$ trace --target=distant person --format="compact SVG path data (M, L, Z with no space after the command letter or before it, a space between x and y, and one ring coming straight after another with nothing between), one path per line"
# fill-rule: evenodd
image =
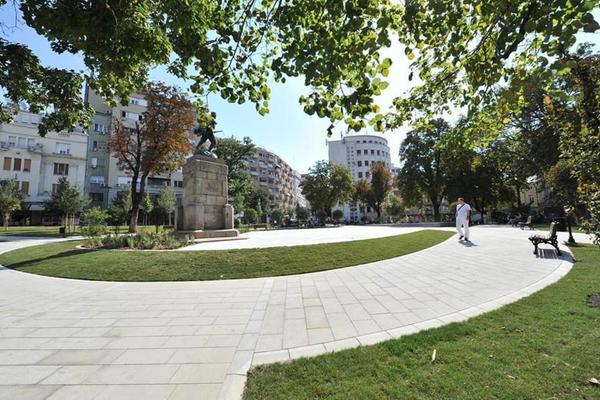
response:
M459 241L463 239L463 238L467 241L469 241L469 221L471 210L470 204L465 203L464 198L458 198L458 203L456 209L456 228L459 235ZM464 234L463 231L463 226L464 228Z

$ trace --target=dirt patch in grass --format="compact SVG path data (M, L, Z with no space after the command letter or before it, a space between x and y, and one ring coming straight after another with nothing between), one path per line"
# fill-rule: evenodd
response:
M589 305L595 307L600 308L600 292L598 293L594 293L588 294L587 301Z

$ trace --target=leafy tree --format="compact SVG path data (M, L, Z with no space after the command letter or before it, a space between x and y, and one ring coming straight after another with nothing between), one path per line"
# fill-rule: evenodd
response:
M401 145L400 152L400 159L402 166L397 177L397 184L407 205L420 205L424 196L430 201L433 208L435 221L440 221L440 206L443 199L447 194L447 185L446 178L449 167L445 153L446 149L438 145L450 131L450 126L443 120L437 119L408 133Z
M142 122L136 122L134 127L126 126L118 120L114 120L115 128L111 132L108 147L113 154L117 158L119 167L131 174L132 178L131 188L132 208L129 229L130 233L136 231L139 213L145 193L148 176L161 172L176 170L185 162L185 158L193 149L188 136L193 128L194 120L193 106L177 88L158 83L152 83L144 90L144 95L148 103L148 107L144 113Z
M242 141L235 139L233 136L229 138L220 138L217 146L215 152L218 158L224 160L228 167L228 188L230 201L233 201L234 208L241 209L247 197L252 190L253 184L252 178L248 172L248 167L245 161L246 158L254 155L255 151L255 146L249 137L245 137Z
M269 194L268 190L263 186L254 184L251 191L248 194L246 198L246 208L252 208L258 211L259 207L261 209L259 215L262 215L264 209L267 213L270 208Z
M485 223L485 213L491 208L497 206L499 202L512 200L514 195L511 187L507 186L507 181L504 174L495 157L499 152L493 148L483 151L463 150L462 159L467 162L457 163L450 171L447 178L448 186L448 196L453 199L462 197L476 209L481 212L482 218L482 223Z
M122 206L116 204L112 204L107 210L107 223L114 227L115 234L119 234L119 227L127 223L129 215L129 211Z
M418 77L421 83L415 86L407 96L395 98L396 113L387 119L393 127L420 116L438 115L449 110L450 106L466 107L470 114L484 108L495 101L495 87L514 77L524 78L518 83L526 83L527 69L532 65L547 65L552 71L565 72L567 67L556 60L562 53L576 42L576 36L580 31L595 32L600 28L591 12L600 4L597 0L587 1L566 1L562 0L524 1L459 0L450 2L422 1L408 1L404 3L398 26L398 41L405 46L405 53L412 62L409 78ZM487 119L500 121L504 110L494 109L494 113L487 113ZM511 100L505 103L509 110L520 107L517 92L516 101Z
M174 191L171 187L167 186L160 193L157 199L157 205L160 210L168 217L168 225L171 225L171 216L175 210L176 206L176 195Z
M71 185L66 177L59 178L56 191L52 195L50 199L46 202L45 209L51 213L58 215L62 219L62 223L67 229L71 230L72 219L82 208L89 204L90 200L87 196L82 196L78 188Z
M256 223L257 219L257 213L255 209L253 208L248 208L244 210L244 219L246 224L252 224Z
M23 193L19 190L18 183L14 180L0 180L0 213L3 218L3 222L5 231L8 231L8 224L10 216L12 213L21 209L22 203L24 197Z
M274 223L278 225L282 225L284 218L285 214L284 210L280 209L275 209L271 211L271 219L272 217Z
M404 216L405 216L405 209L401 199L396 194L389 192L386 197L383 208L386 215L391 216L394 220L398 220Z
M149 194L150 193L146 193L142 204L142 208L144 212L144 217L145 219L144 224L147 225L148 223L148 216L153 212L154 208L154 204Z
M295 210L295 215L298 221L306 221L308 220L310 216L310 212L308 208L304 207L302 207L298 204L297 203Z
M340 223L344 218L344 213L342 210L338 209L337 209L332 212L332 217L336 222Z
M594 234L595 243L600 245L600 100L597 95L600 91L600 55L592 54L588 46L583 46L575 53L565 53L559 61L566 69L565 73L557 75L554 85L556 89L545 98L545 102L552 125L560 134L561 141L560 146L562 158L568 161L571 168L571 174L578 182L578 193L581 200L587 207L590 217L586 224L587 228Z
M570 162L566 160L559 160L555 165L549 168L545 175L545 180L549 186L552 192L552 196L558 205L562 207L568 206L572 207L577 206L579 202L578 195L578 181L573 175L573 168Z
M370 204L376 211L378 220L381 222L381 217L382 207L387 195L390 192L392 185L391 186L392 178L390 170L381 162L376 162L371 164L370 168L371 172L370 192L373 194L370 197L372 201Z
M42 66L30 49L23 45L2 40L0 49L0 85L14 103L24 101L41 108L47 105L56 110L57 128L86 120L92 113L80 100L81 85L84 80L108 100L126 102L130 93L145 85L150 68L163 64L174 77L192 80L191 91L199 95L215 93L232 103L252 102L261 114L268 112L269 78L284 83L286 76L303 76L307 85L314 88L314 93L304 99L308 111L333 120L341 120L344 112L362 114L371 112L371 97L380 93L382 86L381 77L388 75L391 62L380 57L379 48L392 44L388 34L398 18L389 0L366 0L359 3L304 0L291 2L242 0L202 0L187 2L149 1L124 2L120 1L94 2L20 0L13 3L1 0L0 6L18 7L26 24L48 39L54 52L82 54L86 72L56 70Z
M312 208L320 218L331 216L331 211L334 206L350 200L353 190L352 177L350 172L346 167L328 162L324 161L318 161L309 171L305 176L303 182L301 183L302 193L309 202Z
M89 237L96 237L101 235L106 232L106 223L109 215L107 211L102 209L98 207L94 207L86 210L82 213L82 230L85 235Z

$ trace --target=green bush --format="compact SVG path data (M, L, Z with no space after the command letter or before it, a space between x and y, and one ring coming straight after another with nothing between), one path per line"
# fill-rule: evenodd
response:
M84 239L83 244L84 247L93 249L94 248L102 247L103 243L103 241L101 237L97 236L91 236Z
M160 231L156 233L152 232L141 232L134 235L108 235L101 240L104 247L113 249L124 248L143 250L150 250L175 249L189 244L193 242L192 237L177 238L173 233L166 231Z
M334 220L338 222L338 223L342 221L344 218L344 214L342 210L338 209L337 209L333 211L332 215Z
M82 216L81 229L82 233L86 236L90 238L97 237L106 233L106 223L108 216L106 211L98 207L94 207L83 212Z
M244 212L244 217L245 223L250 224L255 224L257 219L257 211L252 208L247 208Z

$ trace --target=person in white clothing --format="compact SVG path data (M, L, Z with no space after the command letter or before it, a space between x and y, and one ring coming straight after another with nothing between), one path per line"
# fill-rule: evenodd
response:
M467 241L469 241L469 221L470 217L471 209L470 205L465 202L463 198L458 198L458 203L456 209L456 228L459 235L459 241L463 239L463 238ZM464 228L464 234L463 231L463 226Z

